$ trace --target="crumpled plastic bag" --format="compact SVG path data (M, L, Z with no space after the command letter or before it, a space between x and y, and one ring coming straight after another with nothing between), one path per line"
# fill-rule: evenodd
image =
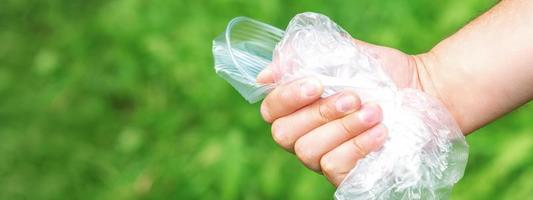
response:
M296 15L289 24L285 32L269 25L248 18L240 17L231 21L226 31L214 40L213 47L216 72L231 84L251 103L261 100L267 93L278 85L300 78L311 76L316 77L324 86L323 98L345 89L354 90L360 97L363 103L368 102L378 103L383 109L383 123L389 130L388 138L381 149L368 155L357 162L356 166L352 169L335 192L335 199L447 199L453 186L463 175L468 155L468 146L458 126L444 106L435 98L419 90L410 88L398 88L382 67L379 60L353 42L350 35L327 17L320 14L308 12ZM256 83L256 75L272 61L276 77L275 84L263 85Z

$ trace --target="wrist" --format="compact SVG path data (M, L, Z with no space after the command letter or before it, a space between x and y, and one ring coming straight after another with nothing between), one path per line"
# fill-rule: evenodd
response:
M447 109L452 115L455 120L458 124L461 129L464 130L461 118L454 106L453 102L449 99L450 94L447 91L445 87L445 83L442 82L439 74L442 70L441 64L438 55L434 52L429 50L429 52L421 54L411 56L414 61L416 70L415 70L418 80L419 85L419 89L428 94L438 99ZM464 133L465 135L468 133Z
M411 55L414 64L415 70L415 75L418 80L418 88L424 92L438 99L444 103L442 96L436 87L434 78L431 72L435 67L437 65L435 56L431 51L426 53L414 55Z

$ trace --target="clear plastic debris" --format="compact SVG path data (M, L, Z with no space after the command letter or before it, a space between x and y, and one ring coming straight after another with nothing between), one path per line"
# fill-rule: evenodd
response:
M380 61L370 55L352 41L351 36L327 17L316 13L303 13L295 16L289 24L285 32L269 25L247 18L240 17L231 21L226 31L214 40L213 47L216 72L229 82L251 103L258 101L277 85L303 77L313 76L319 79L325 87L324 98L344 89L351 89L357 92L363 102L376 102L382 107L384 124L389 130L389 135L383 147L360 160L343 181L335 193L335 199L447 199L453 186L463 175L468 155L468 146L458 126L444 106L436 99L419 90L408 88L398 88L381 66ZM268 86L256 83L256 75L272 61L277 82Z

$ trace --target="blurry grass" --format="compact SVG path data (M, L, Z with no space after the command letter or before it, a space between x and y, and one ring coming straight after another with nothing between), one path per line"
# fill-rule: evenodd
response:
M389 0L375 1L222 1L158 1L128 0L106 1L54 1L4 0L0 8L0 199L330 199L334 190L324 179L301 166L294 157L279 149L270 139L269 127L260 120L258 105L249 105L227 84L215 75L212 67L211 40L222 31L229 20L235 16L246 15L283 28L295 13L307 11L321 12L331 17L359 39L397 48L409 53L424 52L496 2L479 0L435 2L418 0L407 3ZM530 154L533 149L532 105L528 104L467 138L472 148L465 178L454 189L453 199L527 199L533 195L533 159Z

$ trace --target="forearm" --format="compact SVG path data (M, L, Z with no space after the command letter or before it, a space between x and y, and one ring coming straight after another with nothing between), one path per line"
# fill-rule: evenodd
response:
M421 84L425 91L441 99L455 117L463 132L467 134L490 122L521 105L533 99L533 0L510 0L501 2L496 6L470 23L455 34L439 43L428 53L415 56L417 62L418 72Z

